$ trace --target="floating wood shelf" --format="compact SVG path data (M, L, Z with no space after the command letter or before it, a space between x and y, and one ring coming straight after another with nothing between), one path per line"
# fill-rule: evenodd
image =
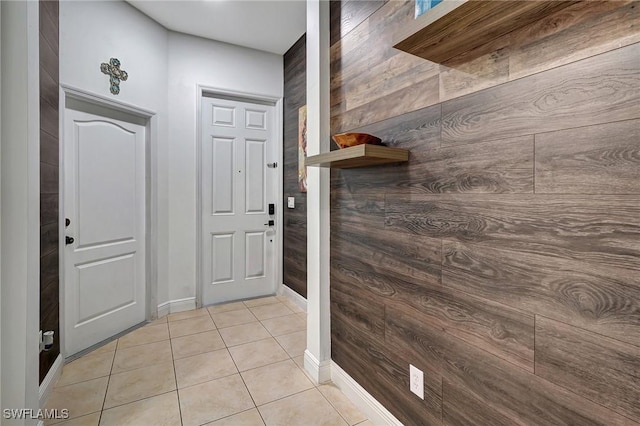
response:
M449 60L464 54L466 60L474 59L474 50L483 54L481 47L502 36L578 2L571 1L539 0L535 1L473 0L445 0L438 5L417 18L394 38L394 47L436 63L445 63Z
M408 161L409 152L404 149L375 145L363 144L313 156L307 157L305 161L305 166L311 166L337 168L350 168L361 167Z

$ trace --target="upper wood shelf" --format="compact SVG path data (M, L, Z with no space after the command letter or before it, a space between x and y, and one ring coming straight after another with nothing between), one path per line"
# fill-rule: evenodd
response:
M445 63L449 60L464 54L466 60L474 59L473 50L482 54L480 47L500 37L526 25L539 20L557 11L576 3L577 1L538 0L534 1L502 0L444 0L443 2L419 17L397 34L394 40L394 47L436 63Z
M361 167L408 161L409 152L404 149L375 145L363 144L313 156L307 157L305 161L305 166L312 166L336 168L350 168Z

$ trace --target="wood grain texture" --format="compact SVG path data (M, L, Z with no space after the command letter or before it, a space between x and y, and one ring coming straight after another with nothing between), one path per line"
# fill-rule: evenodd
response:
M640 348L640 340L636 341L637 346L627 344L546 318L536 316L536 374L554 383L560 385L632 419L640 422Z
M350 323L336 319L332 324L332 359L349 374L365 386L374 397L391 410L404 425L438 425L441 421L441 380L435 375L431 381L427 375L424 384L425 401L421 400L409 391L409 371L407 363L395 350L386 348L377 340L352 327ZM371 370L371 365L377 365L376 369Z
M306 253L306 193L300 192L298 185L298 109L306 104L306 36L303 35L284 55L284 105L283 122L284 126L283 153L283 223L283 283L304 297L307 295L306 277L307 258ZM295 197L295 209L286 208L288 197Z
M539 20L574 3L567 1L466 1L462 2L447 2L437 9L429 11L418 17L399 34L394 39L394 47L436 63L445 63L451 58L478 50L483 45L491 42L495 39L508 34L517 29Z
M408 161L409 155L408 151L401 148L364 144L307 157L305 164L309 167L314 166L318 167L341 168L351 168L375 166L384 164L404 162Z
M494 88L457 98L443 103L442 136L443 145L455 144L545 132L635 118L639 117L640 89L640 44L635 44L522 79L503 84Z
M532 193L534 180L533 165L534 148L533 143L533 135L496 141L434 149L415 149L410 155L408 164L395 167L378 167L372 170L347 172L341 174L344 184L351 192L381 192L398 195L460 193Z
M640 42L640 33L637 28L637 24L640 19L640 8L635 0L624 0L622 1L599 1L579 2L511 33L509 39L510 52L509 57L509 79L512 80L597 55L621 47Z
M433 365L440 365L444 383L449 383L449 389L460 389L464 392L456 395L458 407L464 411L456 417L476 419L473 407L485 407L478 419L470 424L481 424L482 417L496 420L498 424L541 425L620 425L635 424L631 420L566 390L509 363L502 361L435 328L426 326L422 314L416 310L386 305L386 337L392 342L411 346L416 354ZM443 413L452 412L445 389L443 396ZM454 421L450 414L444 419L450 424L469 424ZM468 395L473 399L466 401Z
M640 267L638 260L640 253L640 197L630 196L530 195L491 195L465 194L464 196L452 195L414 195L410 197L387 195L385 209L385 227L408 233L465 242L482 243L497 247L529 253L550 255L577 260L592 261L606 265L636 270Z
M527 253L478 245L447 241L443 242L442 282L444 286L493 300L529 312L539 314L630 343L640 343L640 275L637 271L621 268L609 267L593 262L576 261L546 254Z
M39 1L39 60L40 126L40 278L40 329L44 331L51 330L55 332L53 347L48 351L39 353L39 378L41 383L60 352L59 339L59 278L58 249L59 237L58 233L59 209L59 134L58 130L59 66L58 48L59 44L59 5L57 0Z
M334 1L330 1L330 26L331 30L330 35L330 44L332 45L344 37L364 20L384 4L387 0L376 0L372 1L366 0L349 0L344 2Z
M536 193L625 194L640 194L640 120L630 120L536 135Z
M637 25L638 3L625 0L617 2L581 2L499 38L470 55L460 55L439 66L393 49L389 37L413 20L414 1L387 2L331 46L331 131L357 131L377 135L388 145L410 150L408 163L331 171L331 224L332 358L405 424L506 425L623 425L639 423L610 403L616 399L614 366L628 365L613 355L600 371L594 364L591 382L579 369L590 364L581 358L577 370L563 369L583 343L573 337L560 355L548 349L544 362L559 371L558 381L536 375L539 344L534 317L565 323L576 337L586 336L587 361L611 341L617 356L640 346L640 200L637 191L637 130L632 127L640 118L640 29ZM408 390L408 363L424 370L427 409ZM438 102L418 92L429 79L438 79ZM587 387L602 399L589 397ZM384 324L381 330L380 313L384 310Z

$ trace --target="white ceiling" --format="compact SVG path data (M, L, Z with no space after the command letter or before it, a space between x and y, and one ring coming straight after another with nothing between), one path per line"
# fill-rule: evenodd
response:
M306 2L302 0L277 1L272 0L132 0L126 1L165 27L170 30L279 54L284 54L306 30Z

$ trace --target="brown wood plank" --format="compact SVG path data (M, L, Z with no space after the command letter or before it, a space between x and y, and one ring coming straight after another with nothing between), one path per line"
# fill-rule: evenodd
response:
M58 138L58 105L52 105L47 102L40 101L40 130L48 133L52 136Z
M340 133L350 129L367 125L408 112L439 103L439 78L437 75L419 82L416 84L397 91L383 97L379 98L372 102L347 111L340 115L331 119L331 127L333 133Z
M44 225L58 221L59 213L58 205L59 201L59 193L47 194L40 193L40 223Z
M512 80L580 60L640 41L640 33L637 29L637 23L640 19L640 11L635 0L624 0L620 1L582 1L550 15L510 34L509 77Z
M56 167L60 166L59 165L59 145L57 136L53 136L46 132L42 131L40 133L40 159L41 163L46 163Z
M40 194L59 194L59 167L55 166L45 163L40 163Z
M59 227L57 222L56 222L41 226L40 243L40 249L41 257L49 254L58 250L58 244L59 238L58 231Z
M378 194L352 194L354 195L344 197L332 196L331 200L331 224L344 224L348 223L363 226L369 229L380 229L384 228L384 195Z
M441 423L441 380L439 375L429 376L425 370L424 390L425 400L421 400L409 391L409 364L395 350L385 348L378 340L374 339L348 324L336 318L332 323L332 342L332 357L338 365L351 375L375 398L394 413L406 425L436 425ZM370 365L376 365L377 369L371 369ZM335 348L335 358L333 354Z
M638 261L640 254L640 196L604 196L511 194L503 195L466 194L462 195L414 195L410 197L388 194L386 198L385 211L385 228L408 233L463 242L487 244L491 246L531 253L565 258L636 270L640 268Z
M533 371L533 316L500 304L440 286L438 281L433 279L431 274L417 274L412 270L404 271L404 265L396 259L397 266L391 262L377 262L370 264L367 259L383 258L386 253L370 258L367 250L352 244L340 242L339 256L332 256L332 285L340 290L356 296L361 293L360 288L367 289L366 295L370 292L386 299L410 306L422 312L424 320L430 325L486 350L527 370Z
M610 123L536 135L536 193L624 194L640 194L640 119Z
M375 262L373 269L387 275L392 274L409 281L426 282L437 284L440 282L441 259L441 240L417 236L413 238L398 238L398 234L382 229L378 229L374 232L368 232L365 238L362 231L367 228L356 224L332 222L332 237L331 252L337 257L345 255L366 261L367 259Z
M306 193L300 192L298 181L298 122L299 108L306 104L306 36L303 35L284 55L284 90L283 123L284 127L283 148L283 219L284 223L283 232L283 283L304 297L307 295L306 286ZM287 197L295 197L295 208L290 210L287 206Z
M332 315L358 329L362 332L381 339L384 339L384 304L375 298L371 298L357 297L341 291L336 288L331 288L331 309Z
M592 125L640 117L640 87L640 44L635 44L561 67L455 99L443 103L442 140L443 145L466 143L475 141L554 131L588 125Z
M456 380L450 380L444 377L442 390L443 398L442 413L444 425L487 426L485 425L500 426L514 426L514 420L494 409L483 401L467 391L465 385Z
M332 45L345 36L378 9L385 4L386 0L349 0L344 2L338 1L330 1L330 45Z
M313 166L337 168L348 168L365 167L383 164L407 161L409 157L408 151L403 149L376 145L363 144L355 146L307 157L305 163L308 166Z
M463 291L533 313L539 314L630 343L640 342L640 276L637 270L608 267L598 263L577 261L544 254L527 253L490 247L483 245L464 244L451 241L443 241L443 251L442 282L444 286Z
M483 416L490 417L492 412L496 413L496 420L510 419L511 424L528 425L630 425L635 423L629 419L562 388L455 338L434 327L430 327L419 311L405 307L397 308L388 304L386 308L386 336L396 341L405 340L405 345L413 347L416 353L429 360L440 358L444 383L450 383L464 390L464 394L459 394L457 398L465 398L466 394L473 398L468 405L463 402L457 404L470 410L475 406L485 406ZM474 411L466 411L465 417L474 417ZM445 388L443 405L447 406L447 393Z
M632 419L640 422L640 351L640 347L624 343L549 319L537 315L536 320L536 374ZM640 339L635 342L640 346Z
M574 3L569 1L486 1L470 1L446 2L420 16L394 38L394 47L436 63L444 63L449 59L466 53L470 53L484 45L519 28L543 18Z
M534 177L533 172L533 136L520 137L490 142L447 147L439 149L417 149L410 155L408 163L395 167L389 166L368 170L346 171L341 174L343 184L351 192L381 192L398 195L452 193L532 193Z

